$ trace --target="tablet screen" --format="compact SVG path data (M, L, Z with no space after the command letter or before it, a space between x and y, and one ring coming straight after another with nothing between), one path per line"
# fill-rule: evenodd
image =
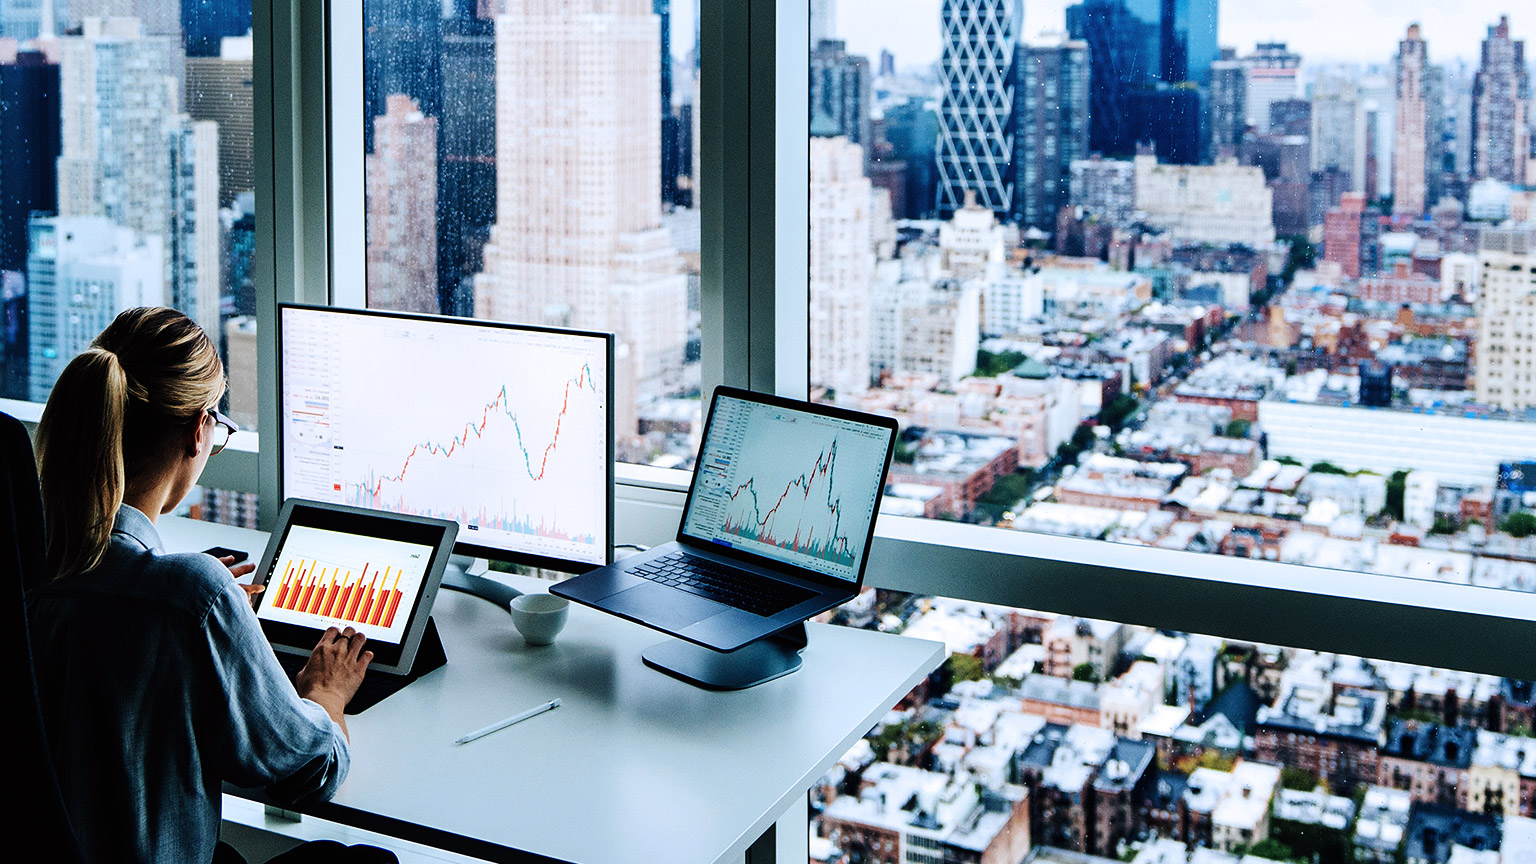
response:
M372 641L398 645L403 639L410 614L422 589L433 547L394 540L297 525L290 528L279 551L257 617L263 620L314 629L352 627Z
M258 569L255 582L266 587L254 600L255 614L275 650L307 655L327 628L352 628L366 636L374 667L386 669L412 663L457 530L452 522L363 510L359 508L290 499L285 505Z

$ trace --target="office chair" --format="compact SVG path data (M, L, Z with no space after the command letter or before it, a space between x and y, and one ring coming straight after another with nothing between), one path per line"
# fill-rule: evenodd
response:
M25 827L35 848L46 850L48 859L79 863L82 859L57 780L43 723L30 644L25 602L25 591L44 579L45 555L42 506L32 447L25 427L12 416L0 412L0 513L0 569L5 575L9 624L5 628L11 642L7 692L20 694L20 738L10 752L16 761L15 790L21 792L21 811L14 823Z

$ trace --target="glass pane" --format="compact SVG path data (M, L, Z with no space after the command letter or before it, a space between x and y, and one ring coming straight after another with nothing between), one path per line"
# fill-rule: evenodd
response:
M221 347L231 387L224 410L246 429L257 428L256 305L251 269L255 230L251 0L140 0L106 3L6 0L0 7L0 330L0 397L45 402L60 371L123 309L143 305L172 305L197 321Z
M871 590L826 617L837 623L947 643L949 660L880 720L812 790L811 862L889 862L1025 861L1070 864L1290 861L1300 862L1509 861L1536 853L1536 740L1533 735L1533 682L1198 635L950 599Z
M813 1L809 112L811 390L815 398L898 416L905 428L884 503L888 512L1173 549L1536 592L1536 194L1532 190L1530 74L1523 36L1536 21L1494 0L1457 5L1344 3L1279 19L1212 0L1105 0L1027 5L1013 0Z
M693 457L699 419L699 218L695 203L698 82L697 9L667 0L602 0L578 5L517 0L364 0L365 166L368 306L617 332L616 452L623 461L685 467Z

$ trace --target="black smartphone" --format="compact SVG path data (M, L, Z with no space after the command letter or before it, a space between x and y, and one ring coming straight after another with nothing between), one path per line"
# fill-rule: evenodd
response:
M238 564L244 561L248 558L248 553L243 551L216 546L203 550L204 553L219 558L233 556L233 564Z

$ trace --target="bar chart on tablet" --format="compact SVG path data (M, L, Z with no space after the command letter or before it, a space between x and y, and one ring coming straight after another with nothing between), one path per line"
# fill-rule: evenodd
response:
M411 609L422 587L431 549L421 545L380 538L354 535L295 525L288 530L257 614L259 618L314 628L350 626L372 639L395 643L401 639Z

